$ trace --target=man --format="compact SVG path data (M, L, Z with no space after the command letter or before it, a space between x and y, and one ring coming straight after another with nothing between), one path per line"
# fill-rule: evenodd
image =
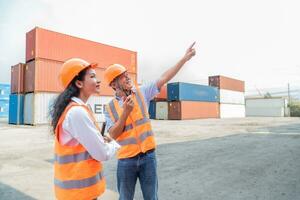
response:
M157 200L158 181L157 174L157 168L155 150L156 146L148 113L149 102L158 94L161 87L174 77L184 64L194 56L196 52L193 48L195 41L187 50L185 54L174 67L169 69L157 80L150 84L139 87L134 87L126 70L122 65L116 64L109 66L106 70L104 76L107 82L115 90L115 97L105 108L106 127L110 136L118 142L121 146L118 152L117 181L117 185L120 196L119 200L132 200L134 196L136 181L139 179L143 196L145 200Z

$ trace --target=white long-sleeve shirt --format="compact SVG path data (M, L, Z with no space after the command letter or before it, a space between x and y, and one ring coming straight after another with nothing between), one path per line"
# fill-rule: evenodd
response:
M80 106L74 106L68 111L64 120L62 124L59 136L59 141L61 145L74 146L78 145L79 143L84 146L91 156L96 160L101 161L105 161L110 159L114 156L116 152L121 146L116 142L114 140L109 143L105 143L103 138L99 131L94 124L90 117L88 112L84 108ZM76 97L72 97L72 101L73 101L81 105L86 105L82 100Z

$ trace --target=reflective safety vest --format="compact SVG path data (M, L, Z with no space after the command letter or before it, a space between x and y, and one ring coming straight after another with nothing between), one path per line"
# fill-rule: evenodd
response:
M54 178L55 194L57 199L62 200L88 200L95 199L103 193L105 189L105 179L102 173L102 163L92 158L85 148L80 144L76 146L71 146L61 145L58 140L60 134L59 130L65 118L68 111L74 106L81 106L86 109L94 123L96 126L96 121L94 116L92 112L86 106L82 105L72 102L66 108L59 120L57 126L55 130L55 148L54 171ZM98 126L96 127L100 130Z
M156 146L154 137L149 117L148 110L146 106L144 98L141 94L140 90L136 86L136 93L132 93L134 103L134 107L132 111L126 121L124 129L122 133L116 140L121 146L117 153L118 159L127 158L133 157L140 153L144 153L150 150L155 149ZM118 103L117 99L113 99L105 108L114 122L117 122L123 112L123 108Z

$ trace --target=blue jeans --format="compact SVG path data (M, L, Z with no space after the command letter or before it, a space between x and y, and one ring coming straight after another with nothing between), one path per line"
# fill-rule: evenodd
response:
M158 188L157 167L156 156L155 151L151 151L144 154L140 154L134 157L130 158L122 159L118 160L117 173L117 180L118 190L120 195L119 200L133 200L135 191L135 187L137 179L139 179L144 200L158 200L157 192Z

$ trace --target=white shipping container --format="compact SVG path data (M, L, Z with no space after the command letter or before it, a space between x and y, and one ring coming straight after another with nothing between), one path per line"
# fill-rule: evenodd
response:
M289 115L289 111L287 106L287 99L283 98L271 98L267 99L246 99L246 116L256 116L275 117L282 117L287 116Z
M273 107L275 108L267 107L264 108L260 107L246 107L246 116L249 117L280 117L284 117L285 115L285 111L283 107Z
M245 117L245 105L229 104L220 104L220 118L241 118Z
M278 108L286 107L287 105L287 100L282 98L270 98L268 99L246 99L246 107L259 108L269 108L280 107Z
M158 119L167 120L168 118L168 102L156 102L156 114L155 118Z
M39 93L29 93L25 95L24 102L24 124L36 125L39 124L47 124L49 123L51 118L50 117L49 113L50 109L53 104L55 99L58 95L60 93L50 93L43 92Z
M88 99L87 103L90 107L94 113L96 117L97 122L103 122L105 121L104 110L104 105L108 104L113 98L113 96L92 96Z
M244 105L245 103L245 93L243 92L234 91L222 89L219 90L220 96L220 103L229 104L240 104Z
M29 93L25 95L24 104L24 124L36 125L41 124L49 124L51 119L49 114L55 100L59 93L58 93L39 92L41 93ZM88 101L87 103L95 114L97 122L101 122L105 121L105 118L103 112L103 108L104 104L106 104L114 97L102 96L91 96Z

